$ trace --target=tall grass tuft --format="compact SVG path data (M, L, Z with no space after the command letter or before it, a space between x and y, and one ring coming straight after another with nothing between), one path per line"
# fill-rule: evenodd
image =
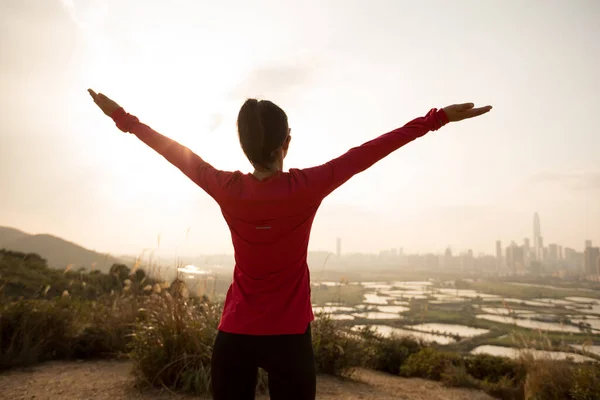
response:
M160 386L202 394L210 393L210 363L213 343L216 337L220 308L213 304L173 297L166 291L161 294L152 296L146 303L141 311L141 318L135 327L130 346L130 355L134 363L134 373L140 382L153 386Z

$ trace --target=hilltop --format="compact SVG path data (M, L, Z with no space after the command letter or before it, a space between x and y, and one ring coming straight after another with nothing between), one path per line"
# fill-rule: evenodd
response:
M49 234L30 234L11 227L0 227L0 249L5 249L18 252L38 254L47 261L48 265L52 268L63 269L70 265L75 269L84 268L89 270L94 268L104 272L107 272L112 264L122 262L116 258L87 249L77 244Z

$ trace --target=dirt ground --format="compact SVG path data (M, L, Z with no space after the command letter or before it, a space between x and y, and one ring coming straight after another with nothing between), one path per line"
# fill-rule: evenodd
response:
M195 397L170 393L166 391L152 390L141 391L135 388L130 372L131 366L130 362L114 361L105 361L89 362L53 362L40 365L27 370L12 371L0 374L0 399L18 400L23 399L104 399L108 400L135 399L159 400L166 399L190 399ZM492 398L481 392L470 390L445 388L436 382L418 379L407 379L367 370L358 370L353 381L348 381L326 376L318 376L317 400L396 400L401 399L424 400L488 400ZM269 396L262 396L259 400L267 400Z

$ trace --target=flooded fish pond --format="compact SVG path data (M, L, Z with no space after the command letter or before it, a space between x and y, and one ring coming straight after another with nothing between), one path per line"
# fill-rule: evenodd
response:
M581 361L600 356L600 294L589 290L569 289L568 296L560 297L561 289L554 286L522 285L499 282L490 283L473 280L459 288L451 287L452 281L439 282L431 280L427 281L360 282L342 284L328 282L313 286L313 291L328 290L335 292L335 301L324 302L313 306L314 314L324 313L344 326L356 330L367 326L383 336L409 336L441 346L460 345L461 351L516 357L520 350L514 347L514 335L546 337L548 342L568 343L575 352L586 346L588 356L562 351L534 352L535 356L569 357ZM344 301L345 290L349 290L353 295L349 304ZM517 297L520 291L527 295ZM476 344L468 345L478 338ZM556 288L556 295L551 291ZM487 288L490 292L479 288Z

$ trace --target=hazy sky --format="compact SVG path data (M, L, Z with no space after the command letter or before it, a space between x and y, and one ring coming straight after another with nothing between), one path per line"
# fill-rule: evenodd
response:
M121 132L92 103L86 90L89 86L108 95L152 127L185 144L220 169L251 171L238 145L235 127L237 111L247 96L273 99L287 111L294 140L285 167L306 167L323 163L434 108L468 100L480 105L493 104L494 110L482 118L445 127L405 147L351 180L325 200L315 222L310 246L314 250L335 250L335 237L341 237L343 250L371 251L400 246L409 252L440 251L448 245L459 251L470 249L493 253L496 238L506 242L532 236L533 212L540 212L543 241L582 249L585 238L600 244L600 1L502 0L493 1L333 0L214 1L182 0L0 0L0 224L36 233L52 233L101 252L134 253L155 246L160 233L162 252L195 254L232 251L229 233L215 202L178 171L136 139Z

